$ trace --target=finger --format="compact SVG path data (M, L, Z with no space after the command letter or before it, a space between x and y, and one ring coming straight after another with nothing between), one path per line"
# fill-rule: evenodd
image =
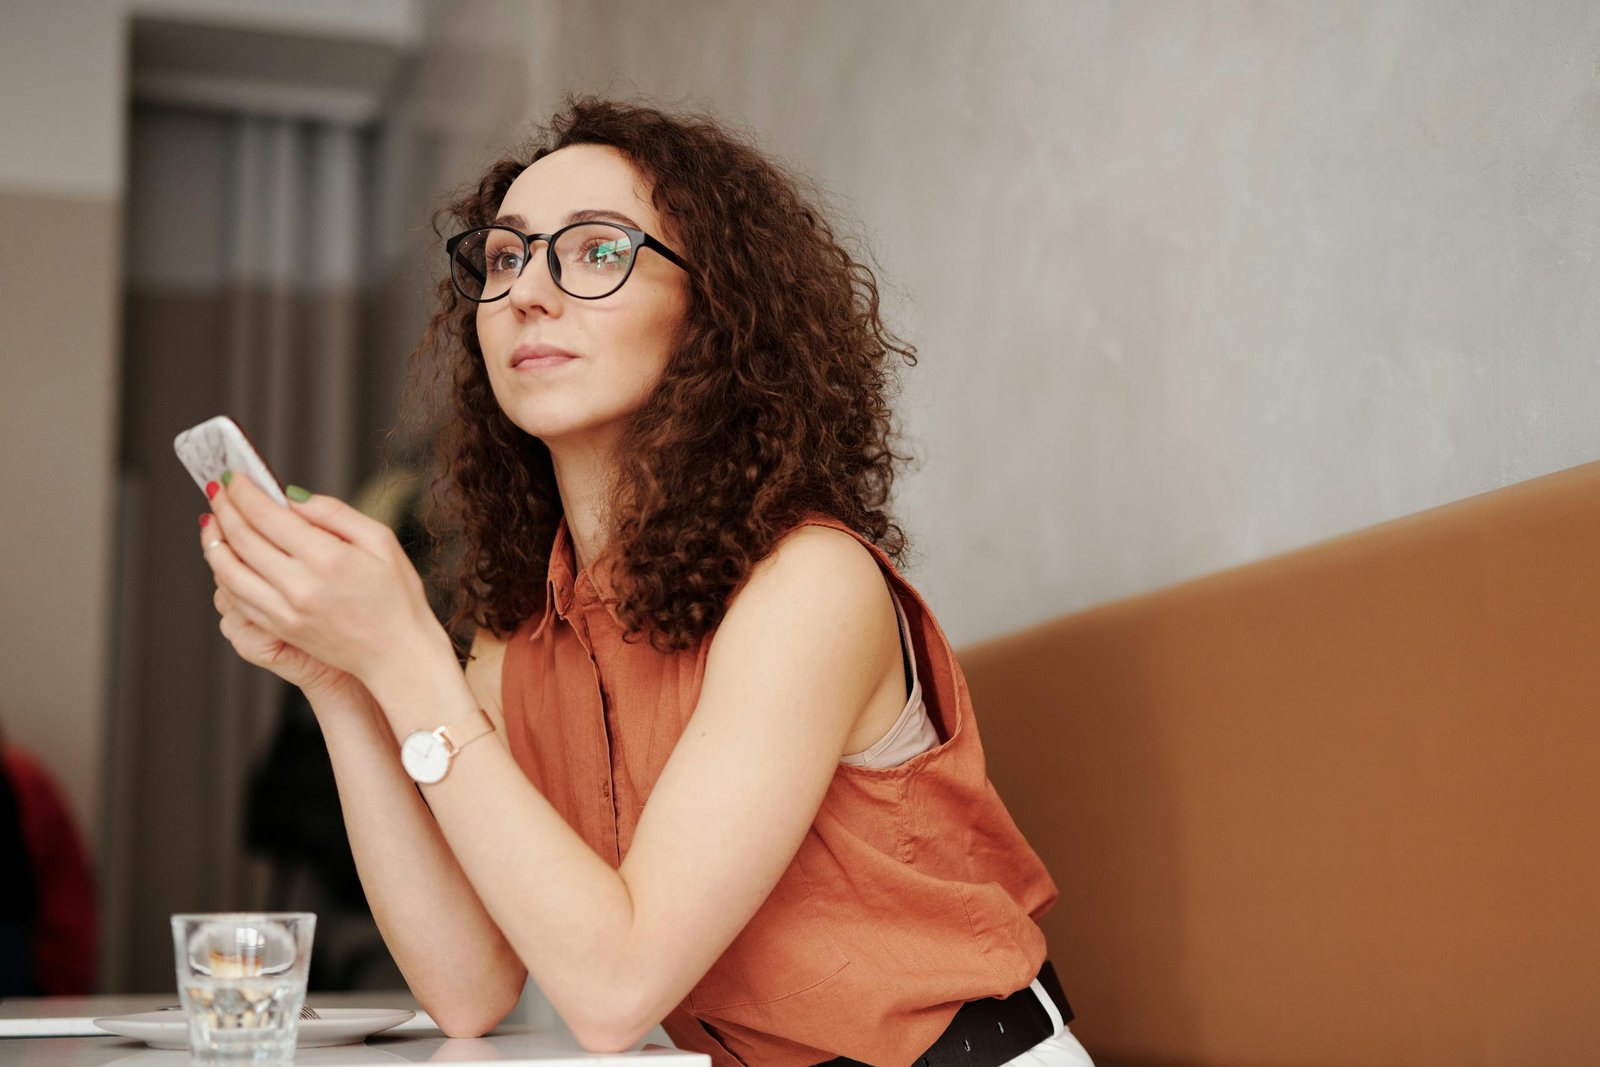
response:
M219 589L225 591L233 607L251 621L261 625L276 617L285 617L291 614L286 601L271 584L238 557L227 540L215 540L202 551L206 562L210 566Z
M212 498L213 525L220 530L234 556L277 589L286 589L300 573L290 556L281 548L261 534L249 517L238 506L234 489L247 478L233 477L233 486L224 488ZM268 507L277 507L269 501Z
M224 620L232 620L232 624L241 634L247 631L265 634L274 639L283 640L271 627L271 622L263 615L241 602L235 601L231 606L229 613L224 616Z
M199 515L199 538L203 553L209 550L213 543L219 543L226 539L212 513L206 512Z
M214 606L219 613L224 616L235 616L248 623L249 619L240 603L219 585L214 593L213 600Z
M393 533L388 527L364 514L337 497L310 493L305 501L295 501L291 495L291 507L295 514L303 517L320 528L375 555L382 556L394 542Z
M268 620L254 609L247 606L229 594L219 583L214 589L213 604L221 618L220 628L225 636L232 640L237 633L252 629L268 633Z
M218 628L222 635L237 646L238 642L245 637L247 632L256 629L253 625L237 607L219 616Z
M227 497L229 503L248 519L259 535L285 555L302 559L310 558L318 551L335 547L337 538L279 504L258 487L251 478L239 472L231 472L224 492L218 495Z

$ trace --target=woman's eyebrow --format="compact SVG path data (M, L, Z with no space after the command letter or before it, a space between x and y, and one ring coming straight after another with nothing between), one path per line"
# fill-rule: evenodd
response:
M639 225L623 213L602 209L582 209L570 213L565 220L567 224L578 222L603 220L616 221L635 229L642 229Z
M563 224L570 224L578 222L606 220L619 222L635 229L642 229L639 224L623 213L604 209L579 209L568 214ZM490 225L509 226L526 232L529 228L526 218L519 214L506 214L496 217Z

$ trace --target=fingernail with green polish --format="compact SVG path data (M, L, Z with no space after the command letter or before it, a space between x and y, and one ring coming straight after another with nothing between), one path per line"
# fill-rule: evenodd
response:
M233 473L231 470L225 470L221 476L222 485L226 486L230 484Z
M296 502L305 502L309 500L311 494L307 489L292 484L285 487L285 493L288 498Z

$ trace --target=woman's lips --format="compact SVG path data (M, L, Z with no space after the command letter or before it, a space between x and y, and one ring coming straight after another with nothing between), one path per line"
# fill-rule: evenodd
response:
M552 367L575 360L575 356L564 350L548 345L520 346L513 354L511 362L512 369L518 371L534 371Z

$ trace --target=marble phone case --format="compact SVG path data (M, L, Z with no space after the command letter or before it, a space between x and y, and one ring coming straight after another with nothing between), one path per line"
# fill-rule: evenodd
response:
M173 443L178 457L203 492L208 482L219 481L225 470L244 471L268 495L287 508L288 503L277 478L255 449L242 429L226 415L211 418L178 434Z

